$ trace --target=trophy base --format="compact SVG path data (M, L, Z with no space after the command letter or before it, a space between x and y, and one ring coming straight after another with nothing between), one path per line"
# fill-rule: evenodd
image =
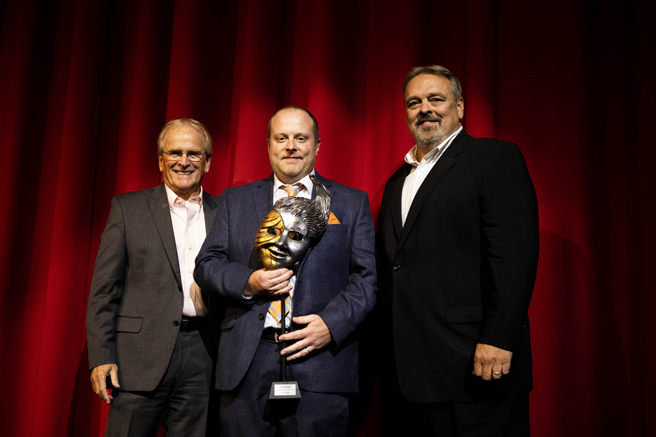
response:
M275 399L297 399L301 398L300 390L296 381L280 381L276 382L273 382L271 386L269 397L270 400Z

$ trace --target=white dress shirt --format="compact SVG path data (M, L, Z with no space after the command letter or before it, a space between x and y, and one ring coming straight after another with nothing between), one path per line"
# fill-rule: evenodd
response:
M405 157L405 161L413 167L410 171L404 182L402 196L402 223L404 225L411 206L417 192L427 176L433 168L436 163L454 139L463 129L462 125L457 131L450 135L447 139L434 149L424 156L420 163L417 159L417 145L413 146Z
M203 193L202 188L199 195L192 197L186 201L177 196L170 188L166 186L168 200L176 245L184 297L183 315L190 317L203 316L207 315L209 311L202 299L201 290L193 280L193 272L195 265L195 259L206 237L206 231L202 198Z

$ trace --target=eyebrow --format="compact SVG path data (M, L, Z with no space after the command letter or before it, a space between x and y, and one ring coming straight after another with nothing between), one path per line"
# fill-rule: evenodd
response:
M291 232L292 231L297 232L303 235L306 235L306 232L302 229L295 226L293 226L289 228Z

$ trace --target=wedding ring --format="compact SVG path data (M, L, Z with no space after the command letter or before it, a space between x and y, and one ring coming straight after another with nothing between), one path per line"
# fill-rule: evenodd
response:
M502 375L502 372L492 372L493 375L498 376Z

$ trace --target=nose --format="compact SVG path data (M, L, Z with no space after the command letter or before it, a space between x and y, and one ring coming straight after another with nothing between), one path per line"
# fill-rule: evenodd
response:
M286 249L288 245L289 239L289 231L285 229L278 240L276 241L275 246L282 249Z
M186 167L191 163L186 152L183 152L183 153L181 157L178 161L178 164L184 167Z
M420 112L425 114L431 112L432 112L432 107L429 103L427 99L425 99L421 101Z

